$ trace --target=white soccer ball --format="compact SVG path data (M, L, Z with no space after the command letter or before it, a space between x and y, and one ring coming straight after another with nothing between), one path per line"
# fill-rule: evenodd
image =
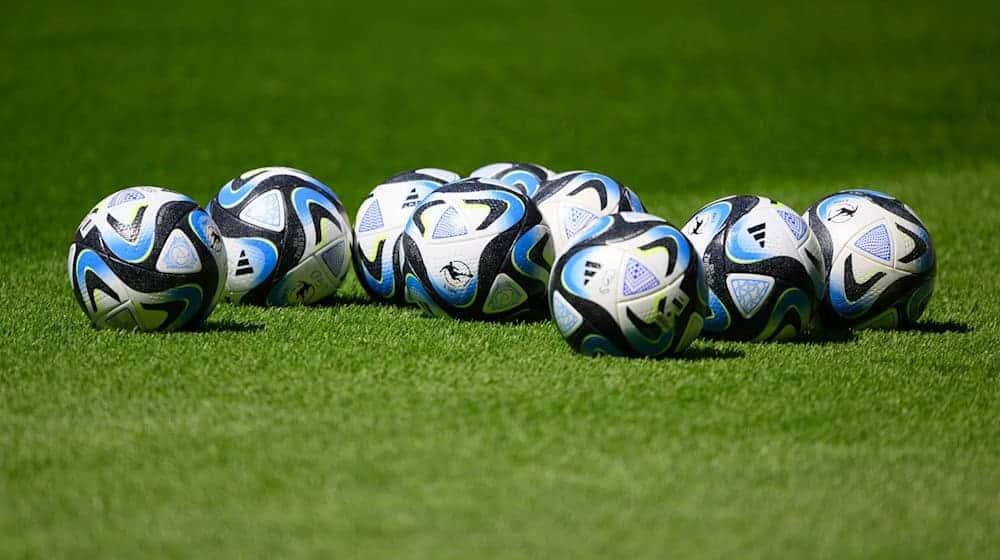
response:
M425 168L397 173L374 188L358 209L355 225L355 248L353 252L355 272L362 286L372 299L400 304L404 301L402 277L402 250L399 239L407 220L419 203L428 195L442 185L459 180L457 173L441 169Z
M226 250L215 222L193 200L179 193L156 187L141 186L121 190L100 201L82 221L71 244L68 257L68 274L77 301L96 327L148 331L161 330L165 331L196 327L210 314L222 292L227 274Z
M223 234L227 249L229 274L226 286L227 297L234 302L277 306L293 304L314 304L332 295L343 281L350 267L353 234L348 217L339 199L331 189L315 178L299 170L286 167L266 167L245 172L222 187L207 209Z
M710 203L698 211L682 229L702 257L709 290L710 315L706 318L704 330L707 334L738 340L789 340L812 328L825 285L823 261L816 236L796 212L782 203L760 196L744 195L727 197Z
M593 221L602 216L625 211L644 212L644 207L636 194L609 176L589 171L573 171L560 174L540 187L533 199L537 205L546 223L550 228L556 257L565 252L569 247L573 238Z
M700 333L707 308L707 290L699 256L685 236L663 219L644 213L624 212L598 218L580 234L576 243L555 262L549 284L550 307L558 328L571 347L586 355L662 356L683 352Z
M846 190L827 196L809 208L804 216L818 237L828 272L828 285L821 310L821 320L825 326L860 328L895 328L912 326L923 312L933 292L936 267L936 256L928 229L911 208L887 194L869 190Z
M428 314L463 319L478 319L502 321L545 317L547 313L545 294L551 263L550 236L538 210L528 197L496 181L485 179L466 179L439 188L422 201L406 224L402 238L406 300L419 306Z
M475 170L470 174L470 178L479 178L492 179L518 190L532 199L542 184L551 179L556 175L553 171L543 166L531 163L509 162L487 164Z

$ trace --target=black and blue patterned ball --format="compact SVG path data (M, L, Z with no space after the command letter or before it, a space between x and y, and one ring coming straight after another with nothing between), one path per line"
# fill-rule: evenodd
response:
M224 287L227 267L225 247L218 228L209 215L187 196L163 188L142 186L121 190L100 201L82 221L70 246L68 258L69 279L78 303L96 327L151 331L166 331L197 327L211 313Z

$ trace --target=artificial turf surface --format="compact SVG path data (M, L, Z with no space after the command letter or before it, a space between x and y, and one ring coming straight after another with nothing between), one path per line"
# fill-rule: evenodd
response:
M0 557L198 556L485 557L996 557L1000 552L1000 387L998 381L1000 231L1000 9L986 3L671 4L433 2L418 5L177 2L168 7L24 2L5 7L0 29L0 210ZM652 210L680 224L704 202L731 193L765 193L801 210L824 194L846 187L875 186L905 199L928 224L938 251L938 287L920 327L910 332L863 332L845 339L784 344L697 343L682 360L587 359L571 353L551 323L508 326L426 319L413 310L369 305L353 279L327 307L266 310L220 304L203 332L156 335L93 331L70 294L64 256L75 227L92 204L113 190L138 183L172 187L205 203L222 183L243 170L277 163L309 170L337 190L352 214L370 187L400 169L435 165L465 173L485 162L511 159L603 171L633 186Z

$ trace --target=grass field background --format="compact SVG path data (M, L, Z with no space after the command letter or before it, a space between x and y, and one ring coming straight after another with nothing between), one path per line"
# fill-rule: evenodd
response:
M647 557L983 558L1000 556L1000 244L1000 31L997 5L973 2L645 4L458 2L434 1L416 4L171 2L168 7L124 4L25 2L6 7L0 27L0 210L0 558L308 556L431 558L510 557L625 558ZM260 309L220 305L203 332L153 335L93 331L71 297L64 259L74 228L96 200L125 185L154 184L181 190L205 204L222 183L246 169L277 163L306 169L336 189L352 214L371 186L400 169L437 165L464 173L486 162L511 159L603 171L634 187L652 211L680 224L704 202L728 194L760 192L801 210L827 192L854 186L876 186L906 200L928 224L939 254L937 291L918 330L868 333L828 343L751 344L699 342L680 360L589 359L573 355L550 323L508 326L424 319L414 310L368 305L353 279L331 305L307 309Z

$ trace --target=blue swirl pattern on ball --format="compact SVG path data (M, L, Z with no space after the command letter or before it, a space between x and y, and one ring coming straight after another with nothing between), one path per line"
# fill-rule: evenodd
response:
M418 305L429 314L450 316L454 318L502 321L538 318L546 314L545 293L551 256L550 234L536 207L527 196L492 179L466 179L439 188L421 202L407 221L400 242L402 247L407 301Z
M683 352L700 333L708 309L704 273L691 244L684 234L659 217L643 213L624 212L598 218L580 234L568 251L556 260L549 286L549 301L557 327L572 348L586 355L601 355L659 357Z
M933 292L936 268L936 257L931 237L925 225L909 207L886 193L867 189L852 189L831 194L816 202L804 214L819 240L828 276L827 286L820 309L822 324L829 329L906 328L913 325L923 312Z
M805 222L790 207L765 197L746 195L727 197L708 204L694 214L682 229L699 253L706 274L709 312L704 327L706 335L737 340L787 340L800 336L813 328L816 312L825 287L825 268L818 239Z
M362 203L357 212L357 224L355 232L354 267L358 280L373 301L400 305L404 303L404 281L402 275L402 256L401 235L407 220L421 201L440 186L458 179L458 175L448 170L433 168L422 168L395 173L373 189Z
M338 289L349 270L354 239L352 228L340 200L328 186L305 172L287 167L266 167L245 172L224 185L209 205L209 213L219 226L229 253L228 274L226 286L227 297L234 302L273 306L316 303L329 297Z
M198 327L213 309L222 291L227 271L226 251L222 237L215 222L187 196L155 187L132 187L113 194L96 205L81 223L70 246L68 261L70 282L78 302L95 327L134 330L173 330Z
M473 178L492 179L499 183L517 190L530 198L534 197L541 185L552 178L556 174L549 169L537 164L513 162L503 162L485 165L473 171L468 177Z

